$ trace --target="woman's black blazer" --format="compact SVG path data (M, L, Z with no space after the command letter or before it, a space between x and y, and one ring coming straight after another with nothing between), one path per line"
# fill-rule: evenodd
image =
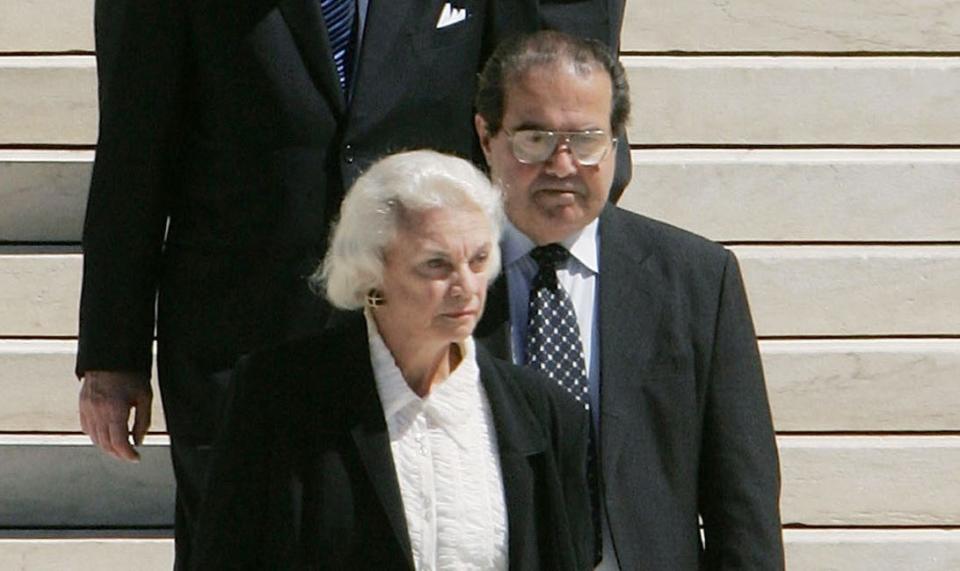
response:
M220 569L281 570L293 569L414 570L413 559L385 421L370 362L365 320L360 313L351 313L322 335L264 350L240 362L227 412L227 423L218 441L209 478L207 497L196 537L193 569L208 571ZM531 372L494 358L478 345L476 357L496 428L508 518L510 570L559 570L592 569L593 535L586 478L587 414L552 383Z

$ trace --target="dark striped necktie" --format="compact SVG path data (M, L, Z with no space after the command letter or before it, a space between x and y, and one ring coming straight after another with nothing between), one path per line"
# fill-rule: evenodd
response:
M346 94L349 85L353 47L354 27L356 16L356 9L355 0L321 0L321 7L328 34L331 49L341 88Z

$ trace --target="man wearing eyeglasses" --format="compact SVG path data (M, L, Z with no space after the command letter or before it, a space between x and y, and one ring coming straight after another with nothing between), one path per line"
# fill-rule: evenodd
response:
M783 553L778 502L780 484L777 451L754 331L735 256L724 248L698 236L621 209L607 202L615 168L617 139L629 116L629 91L622 67L602 45L553 32L542 32L500 45L480 75L475 123L492 178L502 187L509 223L502 243L504 275L493 287L478 334L495 353L540 370L591 411L594 422L592 472L600 569L646 570L783 569Z

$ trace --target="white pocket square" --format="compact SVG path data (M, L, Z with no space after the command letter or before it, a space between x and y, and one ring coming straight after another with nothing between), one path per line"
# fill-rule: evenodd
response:
M437 30L443 28L456 24L465 20L467 16L466 8L454 8L449 1L443 7L439 18L436 25Z

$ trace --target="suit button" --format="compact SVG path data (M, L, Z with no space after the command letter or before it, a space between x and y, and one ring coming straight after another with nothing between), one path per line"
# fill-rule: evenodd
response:
M348 164L353 164L354 160L353 148L351 144L345 144L344 147L343 160Z

